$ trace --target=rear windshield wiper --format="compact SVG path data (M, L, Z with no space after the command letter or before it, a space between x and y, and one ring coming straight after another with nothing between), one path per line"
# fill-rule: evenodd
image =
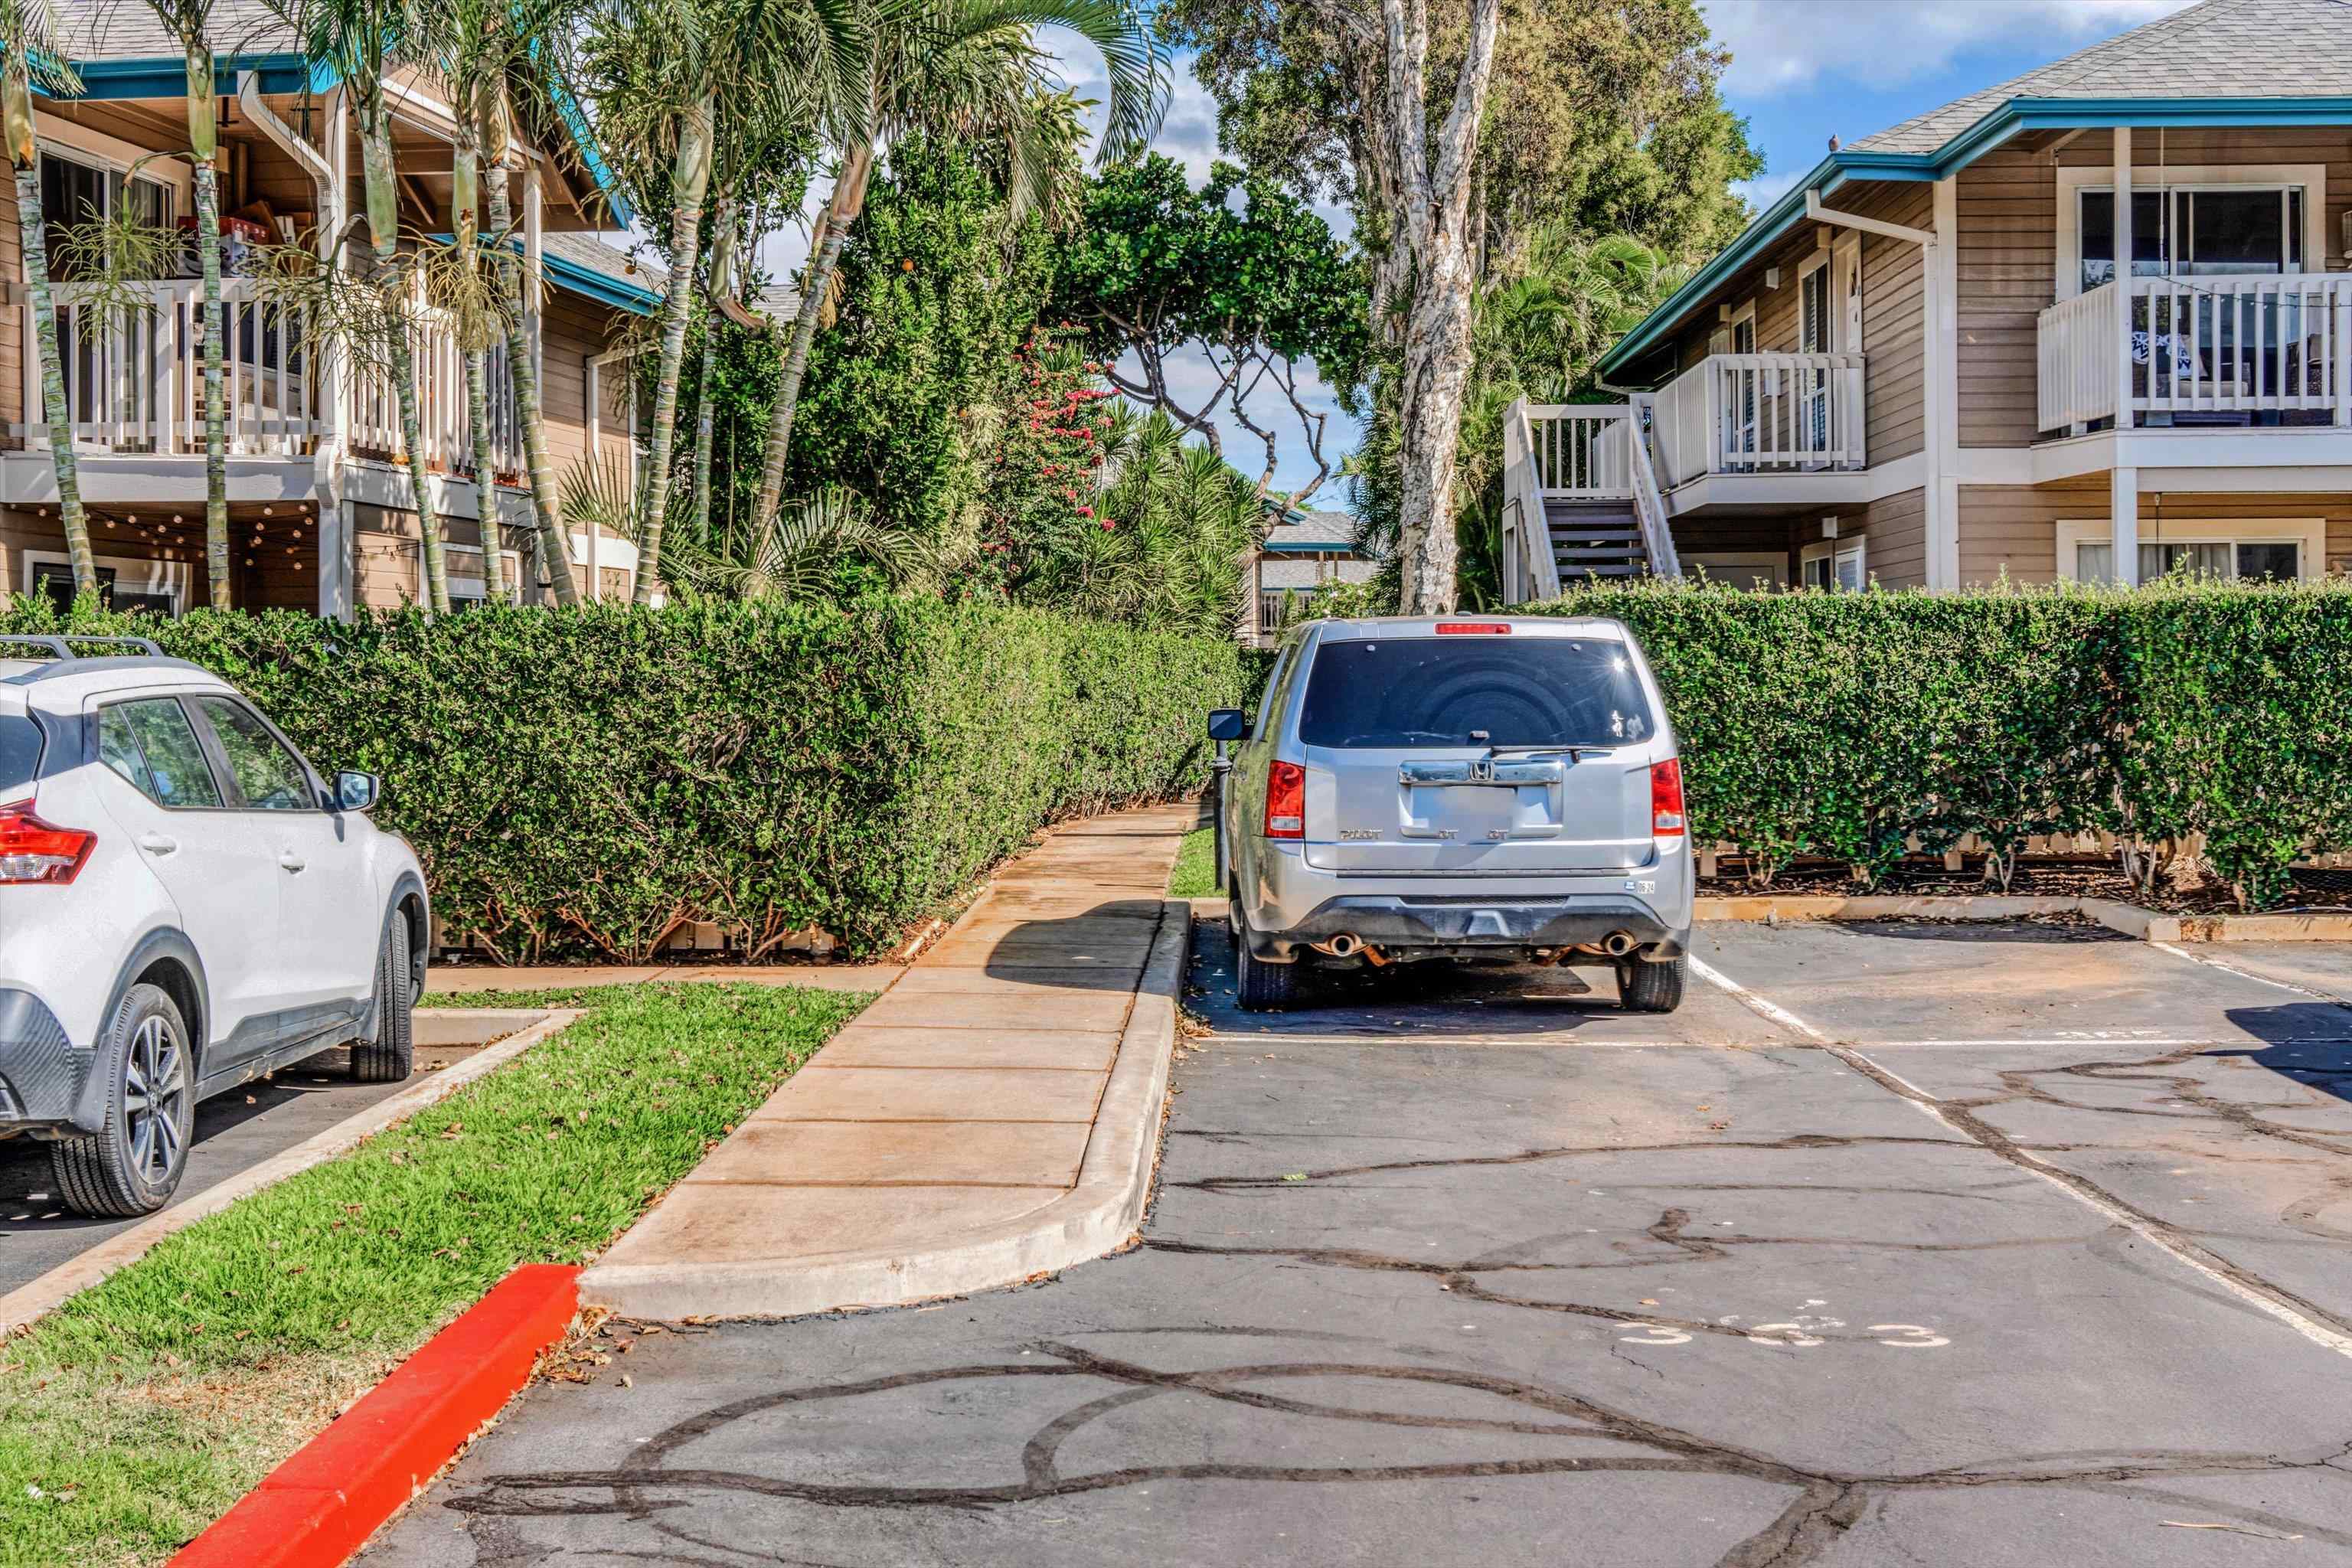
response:
M1567 754L1575 761L1585 753L1604 753L1616 749L1616 743L1579 743L1489 745L1489 755L1496 756L1551 752Z

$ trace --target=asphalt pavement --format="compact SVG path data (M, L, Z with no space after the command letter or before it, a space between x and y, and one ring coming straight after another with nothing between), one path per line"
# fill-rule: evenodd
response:
M1619 1567L2352 1563L2352 954L2314 947L2168 949L2063 925L1703 927L1698 956L1717 976L1666 1018L1620 1014L1608 978L1511 969L1349 976L1273 1019L1235 1011L1223 931L1196 927L1193 1007L1208 1026L1178 1065L1158 1196L1139 1247L1025 1288L890 1311L734 1325L607 1323L572 1381L538 1384L363 1559L382 1564L1252 1564L1591 1563Z

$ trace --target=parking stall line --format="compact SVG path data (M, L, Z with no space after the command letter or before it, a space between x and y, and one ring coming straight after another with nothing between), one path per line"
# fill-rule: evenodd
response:
M1765 1018L1805 1035L1828 1054L1990 1152L2039 1177L2158 1248L2221 1289L2289 1327L2309 1342L2352 1359L2352 1333L2319 1319L2326 1314L2267 1282L2245 1277L2227 1261L2177 1235L2164 1222L2143 1214L2088 1181L2036 1158L1964 1107L1932 1094L1703 962L1692 956L1689 969ZM2164 944L2157 943L2195 962L2208 962Z
M2263 973L2223 960L2193 952L2183 947L2165 942L2151 942L2149 945L2158 950L2195 963L2294 994L2331 1004L2352 1013L2352 1002L2337 994Z

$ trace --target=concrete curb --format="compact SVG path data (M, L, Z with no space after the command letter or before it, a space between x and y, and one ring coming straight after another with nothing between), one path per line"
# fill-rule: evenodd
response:
M2118 901L2095 898L1970 896L1843 896L1766 895L1698 898L1695 901L1696 921L1865 921L1905 918L1965 921L2000 921L2053 914L2081 914L2125 935L2151 942L2192 942L2352 941L2352 913L2295 912L2174 916Z
M256 1192L352 1150L366 1138L444 1099L558 1032L580 1016L576 1010L552 1009L541 1013L493 1015L503 1021L533 1016L541 1021L485 1048L465 1061L415 1082L296 1146L245 1170L91 1248L0 1298L0 1341L15 1334L74 1295L134 1262L164 1239Z
M740 1263L590 1267L581 1278L582 1300L625 1315L651 1320L781 1318L845 1309L887 1306L1011 1285L1112 1252L1135 1235L1148 1199L1173 1053L1176 1012L1189 947L1191 905L1184 900L1160 900L1161 913L1073 1189L1016 1217L888 1249Z
M577 1314L576 1268L542 1264L517 1268L172 1558L171 1568L325 1568L343 1563L410 1501L528 1383L541 1353L563 1340Z

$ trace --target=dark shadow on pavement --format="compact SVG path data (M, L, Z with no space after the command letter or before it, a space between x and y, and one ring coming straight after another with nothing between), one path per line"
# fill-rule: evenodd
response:
M2267 1043L2258 1048L2228 1047L2203 1053L2215 1058L2240 1058L2267 1068L2295 1083L2341 1100L2352 1100L2352 1011L2337 1005L2315 1001L2273 1006L2228 1009L2225 1016L2232 1025Z

